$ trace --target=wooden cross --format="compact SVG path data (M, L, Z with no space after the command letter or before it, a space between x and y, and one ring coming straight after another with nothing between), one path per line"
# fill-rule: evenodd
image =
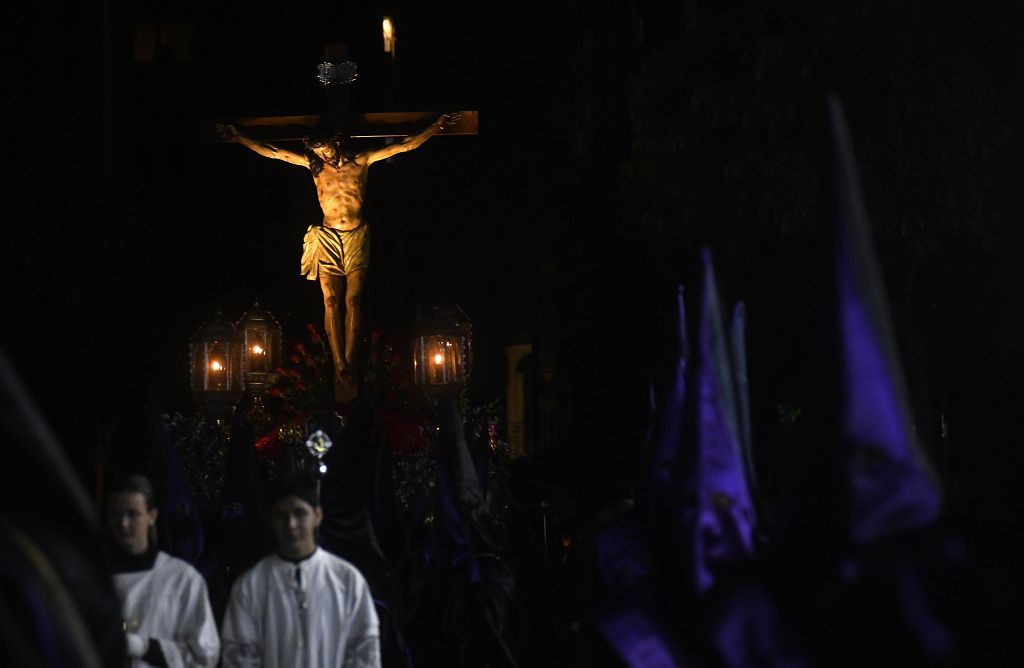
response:
M216 126L222 123L235 125L241 131L254 139L271 142L299 141L309 136L312 130L325 127L344 128L344 133L352 138L376 138L403 137L418 133L441 114L454 110L410 112L387 112L353 113L347 111L347 91L344 84L330 84L326 85L327 101L327 111L320 115L270 116L200 121L200 140L214 142L227 141L216 132ZM443 135L478 135L478 111L461 111L461 118L457 123L446 128ZM327 45L324 50L327 61L336 63L345 60L347 51L344 45Z
M321 125L322 116L314 115L274 116L241 118L233 120L200 121L200 138L205 141L226 141L219 136L216 130L217 123L232 123L251 138L267 141L297 141L309 136L310 132ZM419 112L383 112L346 114L342 116L347 135L353 138L370 138L403 137L420 132L427 125L438 118L440 111ZM461 118L456 124L445 129L443 135L478 135L478 111L461 111Z

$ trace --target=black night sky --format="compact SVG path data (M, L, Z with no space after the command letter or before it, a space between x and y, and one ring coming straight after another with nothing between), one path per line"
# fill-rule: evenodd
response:
M373 226L373 261L364 304L366 323L405 346L418 308L457 302L473 321L475 363L468 396L479 404L503 396L506 374L505 346L529 341L557 403L554 439L531 453L578 509L594 508L629 491L646 427L648 384L662 390L673 368L675 286L695 280L699 247L714 252L724 303L746 301L755 449L769 492L781 480L789 430L811 392L804 356L814 330L821 233L832 211L824 95L836 91L846 107L920 435L944 480L951 514L972 530L1021 525L1013 489L1022 469L1020 255L1024 152L1024 14L1010 3L843 2L772 7L754 2L723 10L714 3L599 2L537 3L106 2L20 9L17 95L8 95L7 212L0 226L0 341L33 392L89 489L96 445L111 417L143 396L157 399L167 411L193 411L187 372L189 336L218 309L233 320L257 299L281 321L287 348L323 317L319 288L298 275L302 233L321 217L308 173L228 144L200 141L200 123L256 116L314 114L324 110L325 93L315 74L326 44L345 43L360 72L349 93L352 112L479 110L480 135L438 138L371 170L366 213ZM392 17L399 37L396 60L382 53L380 16Z

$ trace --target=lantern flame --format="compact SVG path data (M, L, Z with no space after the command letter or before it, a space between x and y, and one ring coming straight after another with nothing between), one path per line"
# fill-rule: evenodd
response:
M254 344L251 349L254 354L261 355L265 353L264 349L259 345L258 344Z
M443 354L439 353L438 353L434 355L434 364L439 365L443 364L444 359Z
M385 52L389 54L393 57L395 56L395 35L394 26L390 18L385 16L382 21L383 40Z
M225 368L219 360L213 360L210 365L211 370L216 371L221 371Z

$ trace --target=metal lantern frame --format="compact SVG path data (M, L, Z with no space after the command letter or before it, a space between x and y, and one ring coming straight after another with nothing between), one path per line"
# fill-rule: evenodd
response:
M241 338L242 349L241 358L241 375L244 390L260 394L268 388L268 375L278 364L281 357L282 335L282 327L272 314L261 307L258 300L253 306L242 315L236 325L237 330Z
M192 392L201 409L218 419L228 416L242 392L241 362L242 350L242 339L235 326L218 311L213 318L200 325L190 340L190 379Z
M413 369L416 384L431 392L443 393L458 392L464 388L472 366L472 327L469 319L458 305L435 307L428 316L419 320L415 328L413 347Z

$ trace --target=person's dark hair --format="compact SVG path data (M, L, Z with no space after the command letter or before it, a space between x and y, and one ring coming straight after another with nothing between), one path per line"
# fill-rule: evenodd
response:
M315 508L320 506L319 493L319 484L316 478L303 472L287 472L278 475L270 487L270 492L267 498L268 509L272 508L281 499L294 496L308 503Z
M107 490L106 495L107 498L115 494L123 494L138 493L142 495L146 501L147 511L156 507L156 497L152 483L144 476L140 474L131 474L119 480Z
M337 157L337 162L342 163L353 161L355 157L354 152L350 149L347 135L339 132L331 132L321 128L315 128L303 142L306 148L306 155L309 161L311 170L316 174L323 170L324 164L323 159L315 153L314 149L325 146L333 146Z
M303 141L304 145L310 149L326 145L332 145L337 148L344 142L345 136L341 133L331 132L322 128L314 128L310 133Z

